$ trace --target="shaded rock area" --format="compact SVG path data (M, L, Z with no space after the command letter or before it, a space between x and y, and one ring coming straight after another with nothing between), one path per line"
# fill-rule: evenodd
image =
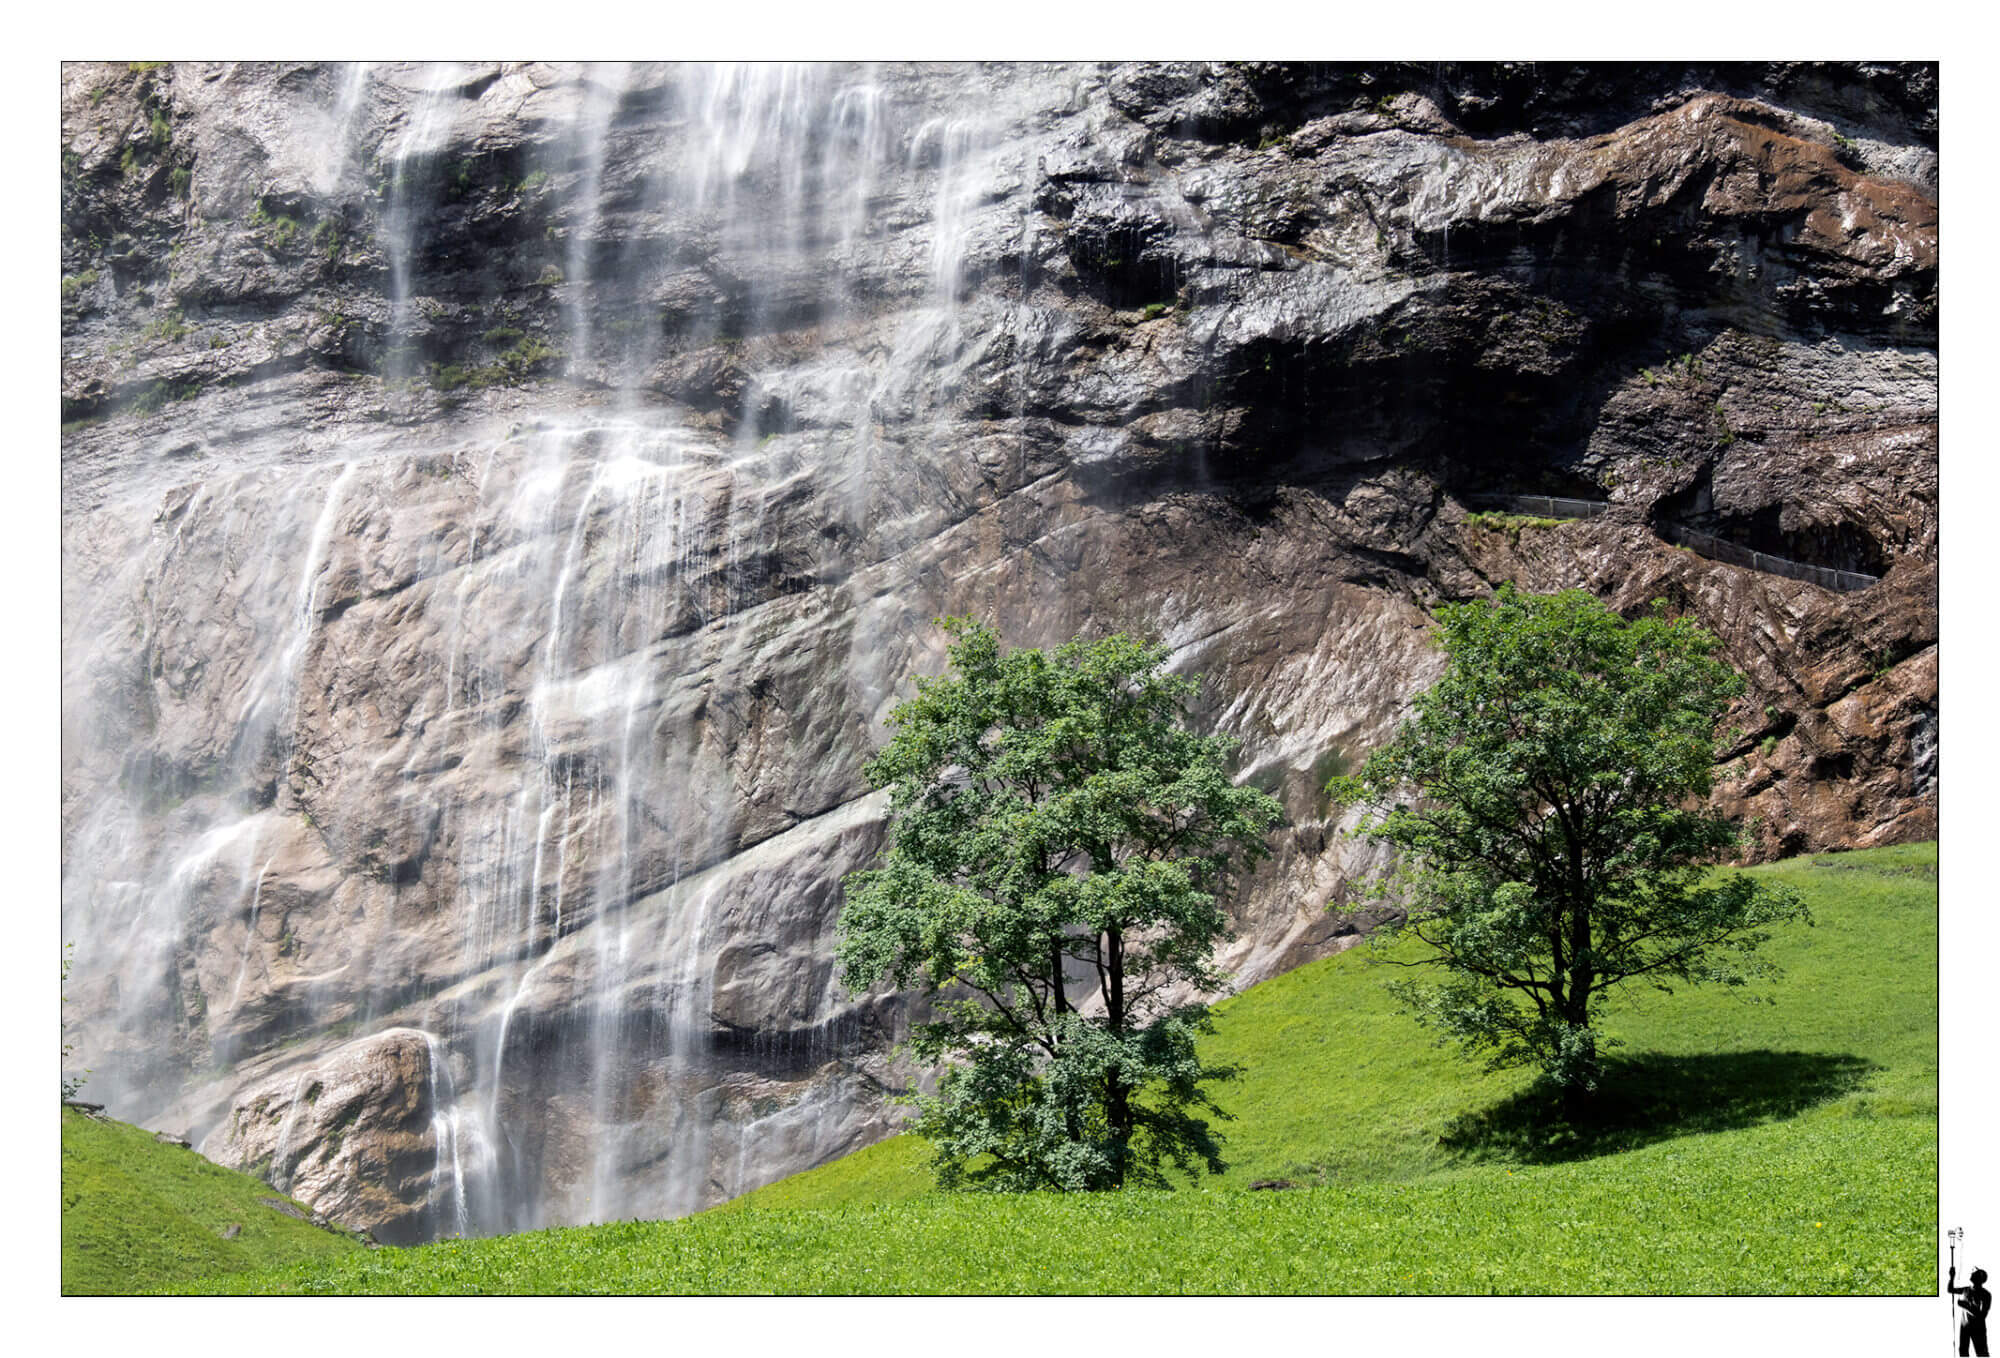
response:
M1693 613L1749 678L1716 804L1755 821L1753 858L1934 836L1937 774L1936 68L1910 65L1208 64L816 67L78 63L63 67L64 938L76 940L70 1031L97 1097L386 1240L691 1211L892 1131L905 1000L847 993L830 960L842 879L879 847L885 809L860 772L909 676L941 665L940 613L975 612L1024 646L1120 628L1156 634L1209 682L1194 717L1242 739L1239 774L1282 797L1292 821L1236 897L1225 964L1244 985L1356 941L1369 918L1334 914L1384 862L1349 838L1320 789L1378 745L1437 669L1430 610L1508 581ZM1662 537L1669 522L1757 551L1881 579L1851 594L1709 560ZM1559 524L1472 512L1493 492L1604 500L1598 516Z

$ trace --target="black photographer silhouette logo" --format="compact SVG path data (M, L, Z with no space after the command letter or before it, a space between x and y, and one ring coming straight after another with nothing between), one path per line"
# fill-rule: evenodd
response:
M1949 1232L1950 1252L1946 1291L1954 1305L1955 1318L1958 1324L1958 1352L1961 1356L1972 1355L1988 1358L1989 1350L1986 1329L1986 1319L1992 1305L1992 1294L1984 1285L1988 1275L1984 1269L1972 1268L1967 1286L1956 1286L1956 1249L1965 1234L1962 1228L1954 1228Z

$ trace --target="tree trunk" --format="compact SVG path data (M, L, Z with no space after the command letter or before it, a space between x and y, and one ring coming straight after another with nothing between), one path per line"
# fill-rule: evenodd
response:
M1586 881L1580 843L1572 837L1570 848L1571 880L1569 884L1567 982L1559 1010L1565 1023L1581 1035L1582 1053L1565 1058L1565 1078L1563 1082L1563 1117L1573 1126L1589 1114L1599 1073L1594 1035L1589 1028L1589 1001L1595 983L1594 960L1591 939L1591 895Z
M1064 988L1064 976L1062 962L1061 939L1051 938L1049 942L1052 994L1051 1011L1054 1016L1059 1017L1068 1010ZM1072 1108L1065 1115L1065 1131L1068 1140L1074 1143L1082 1139L1083 1131L1077 1112Z
M1577 1127L1587 1119L1594 1105L1594 1091L1579 1083L1566 1083L1560 1087L1560 1103L1562 1120L1569 1126Z
M1133 1119L1130 1098L1132 1090L1114 1070L1107 1078L1106 1097L1106 1114L1112 1140L1112 1169L1111 1188L1123 1188L1129 1158ZM1126 1032L1126 1009L1124 989L1122 930L1115 924L1107 928L1107 973L1109 985L1107 997L1107 1025L1112 1034L1121 1038Z
M1572 990L1564 1021L1581 1035L1582 1054L1566 1053L1561 1091L1562 1117L1573 1127L1589 1115L1594 1105L1599 1072L1594 1033L1588 1028L1587 993Z

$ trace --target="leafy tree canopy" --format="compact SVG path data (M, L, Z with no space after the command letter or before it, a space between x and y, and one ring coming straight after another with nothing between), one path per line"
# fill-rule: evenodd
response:
M1706 871L1739 843L1737 826L1702 806L1715 774L1717 723L1744 681L1714 655L1720 643L1685 617L1626 620L1580 590L1534 597L1508 586L1491 602L1443 607L1438 616L1448 667L1389 744L1374 754L1357 776L1329 784L1336 797L1368 807L1359 832L1400 849L1406 919L1390 929L1420 936L1444 980L1396 987L1416 1016L1496 1066L1535 1063L1578 1104L1600 1074L1596 1020L1608 991L1624 982L1741 984L1773 970L1752 955L1774 923L1805 917L1805 906L1788 887Z
M1122 635L1055 648L1006 650L988 626L948 618L950 672L925 680L889 717L895 735L867 768L874 786L892 788L892 837L877 867L848 876L838 955L847 984L917 986L932 1000L933 1020L915 1026L910 1049L922 1060L948 1063L934 1097L922 1098L913 1128L935 1146L941 1185L1009 1189L1100 1189L1165 1182L1166 1165L1191 1174L1224 1167L1204 1112L1220 1115L1203 1086L1231 1072L1201 1064L1194 1039L1211 1023L1206 1005L1184 997L1222 984L1211 957L1228 930L1221 902L1235 870L1256 862L1283 811L1268 794L1232 783L1224 766L1233 741L1186 730L1184 714L1200 680L1161 673L1167 649Z

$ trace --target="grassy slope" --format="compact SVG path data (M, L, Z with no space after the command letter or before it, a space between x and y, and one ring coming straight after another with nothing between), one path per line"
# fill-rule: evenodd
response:
M687 1221L571 1229L397 1251L202 1284L210 1291L1177 1292L1929 1292L1936 1205L1936 847L1923 844L1758 868L1807 892L1819 925L1787 930L1767 951L1787 972L1761 1005L1732 992L1638 993L1612 1014L1606 1030L1626 1043L1601 1123L1568 1140L1551 1138L1548 1112L1519 1071L1487 1076L1429 1043L1387 1000L1365 950L1313 964L1254 988L1222 1007L1212 1053L1246 1068L1226 1093L1229 1174L1193 1190L1094 1197L941 1195L930 1191L925 1148L902 1136ZM1292 1178L1305 1192L1235 1192L1264 1177Z
M1813 908L1816 925L1775 936L1763 954L1785 971L1781 980L1746 994L1694 988L1670 996L1638 989L1621 1000L1606 1025L1628 1074L1611 1093L1621 1104L1585 1150L1628 1148L1665 1135L1725 1127L1792 1113L1808 1117L1907 1114L1936 1117L1936 846L1927 844L1795 860L1754 871L1799 887ZM1517 1126L1538 1120L1524 1071L1489 1074L1431 1043L1428 1034L1400 1013L1380 985L1389 972L1364 948L1275 977L1222 1004L1207 1054L1243 1067L1242 1078L1222 1088L1218 1100L1236 1119L1223 1125L1230 1187L1274 1177L1315 1185L1405 1179L1472 1160L1550 1160L1567 1148L1531 1144ZM928 1150L906 1135L743 1196L729 1207L819 1207L900 1200L931 1190Z
M712 1213L672 1223L625 1223L374 1252L335 1264L202 1282L197 1290L225 1293L1035 1293L1192 1294L1341 1293L1929 1293L1935 1220L1935 1127L1905 1118L1875 1125L1824 1119L1814 1126L1767 1126L1560 1166L1457 1169L1419 1180L1297 1192L1157 1191L1083 1197L928 1194L892 1205Z
M151 1132L116 1121L98 1121L66 1108L62 1112L62 1286L65 1294L127 1294L169 1287L203 1275L278 1267L306 1259L321 1260L364 1250L354 1239L287 1216L259 1201L277 1194L260 1180L217 1165L186 1149L159 1143ZM232 1223L242 1228L234 1239L224 1240L221 1232Z

